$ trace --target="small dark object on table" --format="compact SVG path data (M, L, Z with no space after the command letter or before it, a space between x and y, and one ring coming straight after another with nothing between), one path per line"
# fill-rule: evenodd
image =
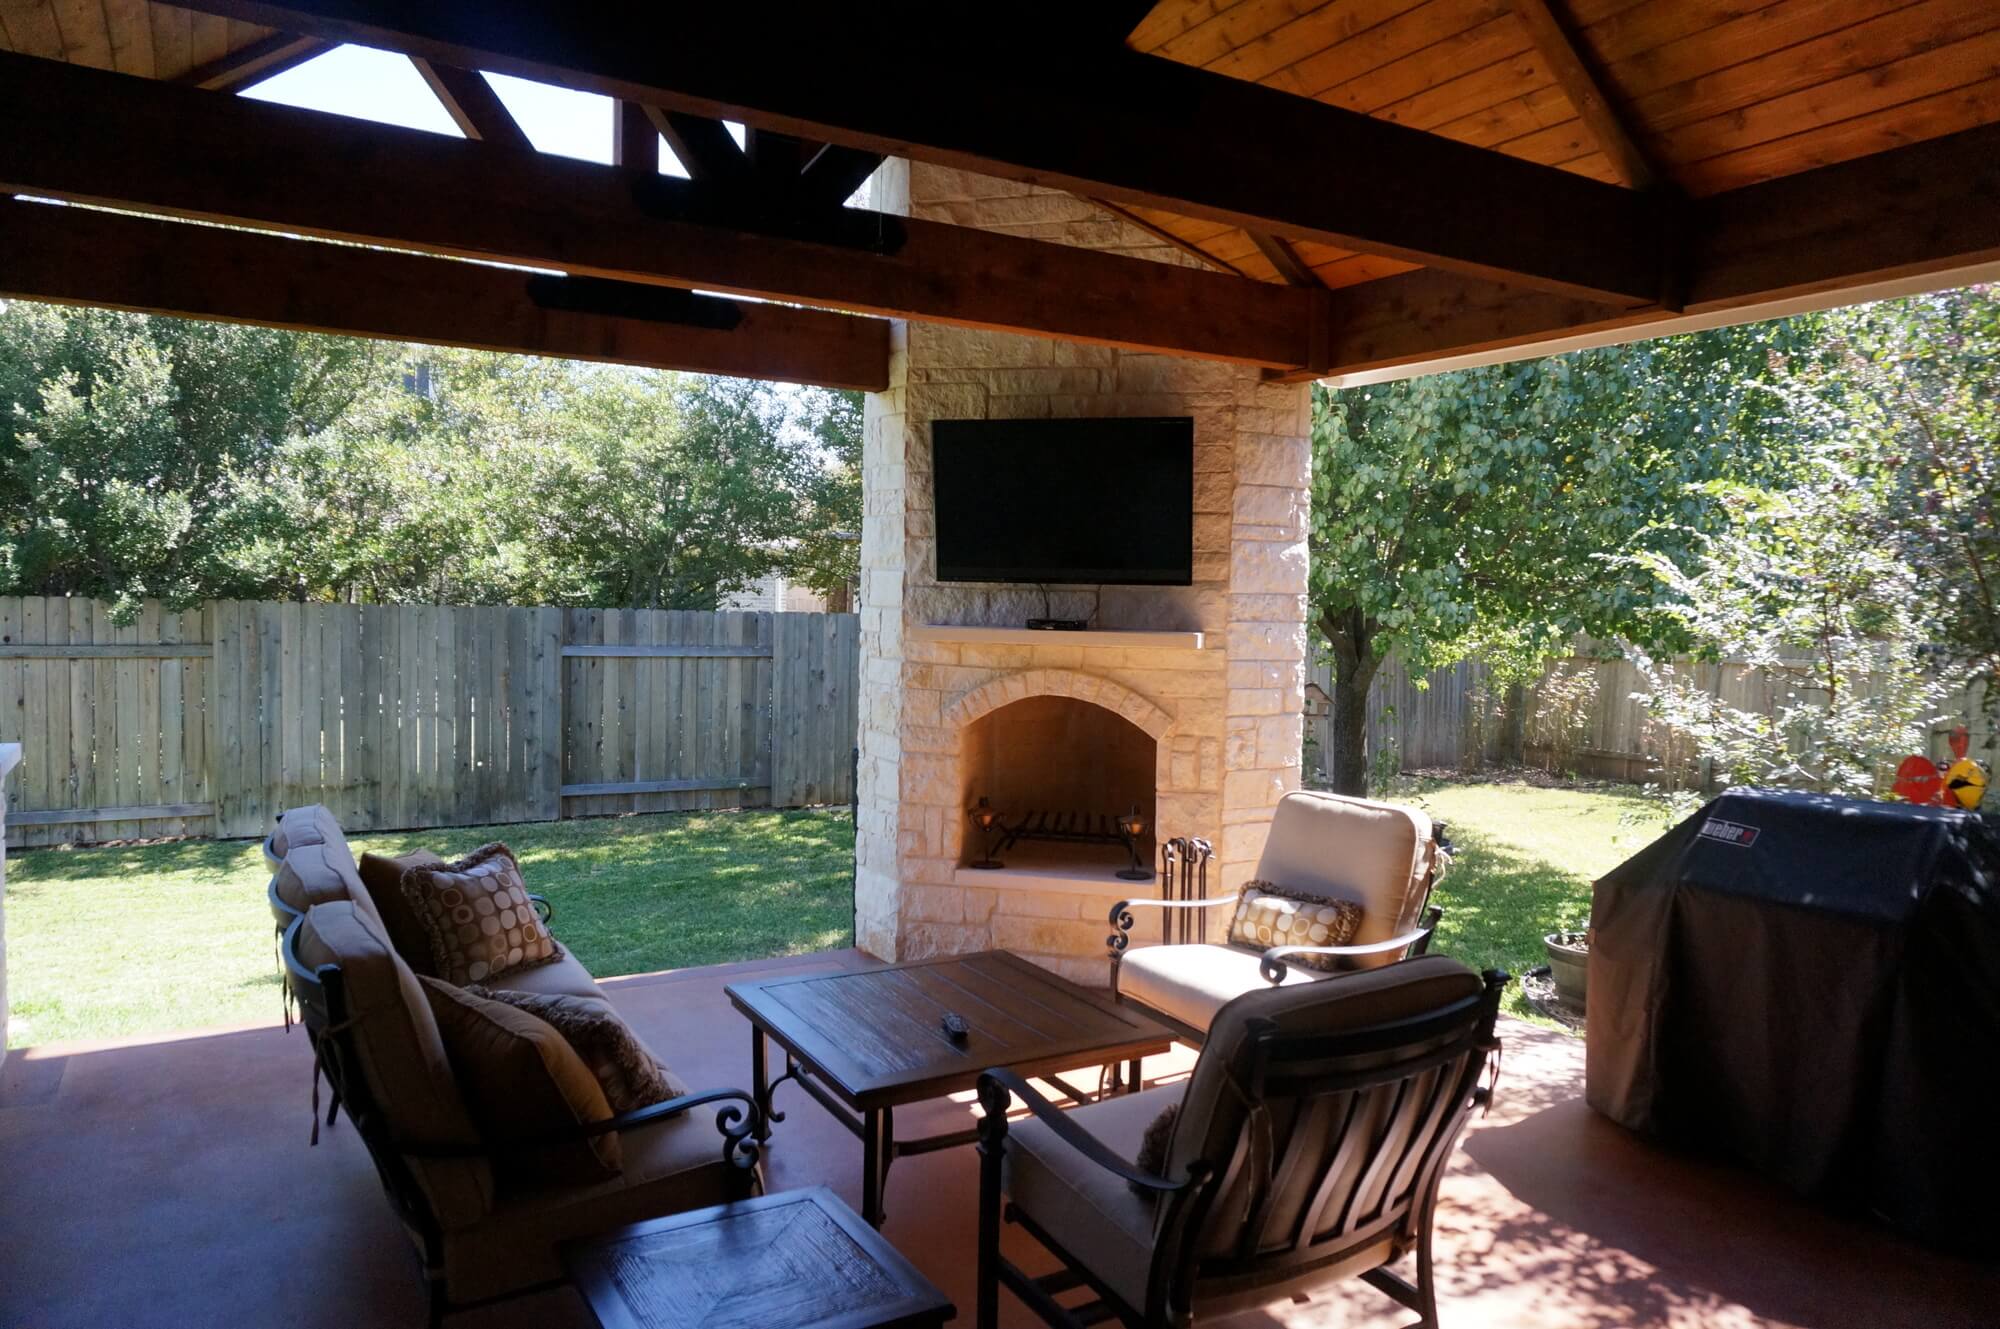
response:
M954 1012L945 1012L941 1017L941 1026L946 1036L955 1043L964 1043L969 1037L970 1027L963 1017Z

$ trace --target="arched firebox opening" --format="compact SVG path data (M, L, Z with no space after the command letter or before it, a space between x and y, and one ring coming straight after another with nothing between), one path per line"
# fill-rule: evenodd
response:
M1118 834L1117 820L1135 810L1146 828L1136 843L1141 863L1151 864L1155 857L1157 745L1153 735L1111 709L1070 696L1039 694L998 707L967 723L961 737L961 806L972 810L983 797L998 819L995 831L984 835L971 823L963 829L959 864L966 867L992 853L1010 868L1101 870L1108 876L1129 861L1129 850Z

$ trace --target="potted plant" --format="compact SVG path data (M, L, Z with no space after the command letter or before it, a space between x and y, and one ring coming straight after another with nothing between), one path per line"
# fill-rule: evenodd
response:
M1566 928L1544 935L1544 945L1557 996L1581 1009L1586 1007L1588 954L1590 945L1590 934L1587 928Z

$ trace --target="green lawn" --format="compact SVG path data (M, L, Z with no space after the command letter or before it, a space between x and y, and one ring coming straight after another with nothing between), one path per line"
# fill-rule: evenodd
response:
M1467 783L1425 781L1412 791L1397 794L1397 801L1419 805L1447 826L1459 854L1434 899L1446 912L1432 948L1479 968L1496 965L1516 975L1545 961L1540 938L1564 924L1587 921L1593 881L1666 830L1659 807L1627 787L1543 788L1517 782ZM1508 1005L1518 1013L1526 1013L1516 987Z
M6 905L11 1045L126 1036L278 1018L280 996L265 889L269 873L256 843L185 841L147 846L17 852L9 855ZM551 899L556 936L596 975L614 975L810 951L851 943L851 821L845 810L679 814L356 837L354 848L399 853L426 846L451 858L498 837L516 852L531 888Z

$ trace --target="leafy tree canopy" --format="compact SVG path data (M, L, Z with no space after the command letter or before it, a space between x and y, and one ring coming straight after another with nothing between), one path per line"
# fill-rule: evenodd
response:
M824 591L844 591L858 558L849 533L859 526L859 395L506 356L381 345L345 339L17 303L0 312L0 593L84 594L133 608L147 596L182 605L213 597L704 608L776 569Z

